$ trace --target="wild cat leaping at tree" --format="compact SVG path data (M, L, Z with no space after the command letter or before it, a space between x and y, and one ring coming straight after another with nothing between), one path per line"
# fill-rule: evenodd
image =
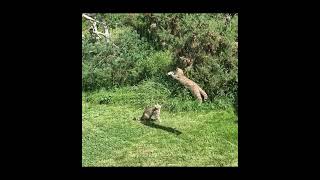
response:
M175 71L171 71L166 75L169 75L180 82L183 85L188 89L190 90L192 94L196 97L199 102L202 102L204 99L204 101L208 99L208 96L206 92L196 83L185 76L182 69L178 68L177 67Z

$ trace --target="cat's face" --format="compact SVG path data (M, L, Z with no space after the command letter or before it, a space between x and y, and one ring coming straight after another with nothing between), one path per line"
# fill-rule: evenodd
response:
M161 109L161 105L157 104L156 103L155 108L156 110L160 110Z
M183 70L179 68L175 68L177 69L175 71L171 71L166 74L169 75L174 75L179 76L180 75L184 75Z

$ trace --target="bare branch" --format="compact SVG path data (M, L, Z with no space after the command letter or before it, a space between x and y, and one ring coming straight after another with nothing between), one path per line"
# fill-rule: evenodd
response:
M108 28L106 24L107 23L101 22L100 22L96 20L85 14L82 14L82 18L83 17L86 19L90 20L92 22L93 32L95 34L99 37L97 38L101 38L102 37L100 35L104 36L106 38L107 42L109 42L110 34L108 30ZM104 33L98 31L97 24L97 23L102 24L103 24L104 28Z
M82 18L83 17L87 19L93 21L97 21L95 20L89 16L85 14L82 14Z

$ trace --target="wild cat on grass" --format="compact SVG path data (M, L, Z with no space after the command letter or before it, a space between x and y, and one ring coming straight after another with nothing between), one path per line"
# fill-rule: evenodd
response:
M161 123L160 115L161 105L157 104L155 105L150 107L146 107L144 111L142 117L141 115L140 121L145 123L155 121L159 121L157 122ZM134 120L137 120L137 118L134 118Z

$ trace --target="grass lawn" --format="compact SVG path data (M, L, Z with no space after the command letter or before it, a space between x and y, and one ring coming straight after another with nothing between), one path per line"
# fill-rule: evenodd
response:
M201 111L173 112L167 111L165 107L161 109L161 124L149 125L145 125L133 120L134 117L140 118L144 108L130 104L126 105L114 104L101 105L96 103L87 102L83 100L82 105L82 166L86 167L91 166L99 167L110 166L220 166L238 166L238 125L235 121L236 117L232 110L213 110Z

